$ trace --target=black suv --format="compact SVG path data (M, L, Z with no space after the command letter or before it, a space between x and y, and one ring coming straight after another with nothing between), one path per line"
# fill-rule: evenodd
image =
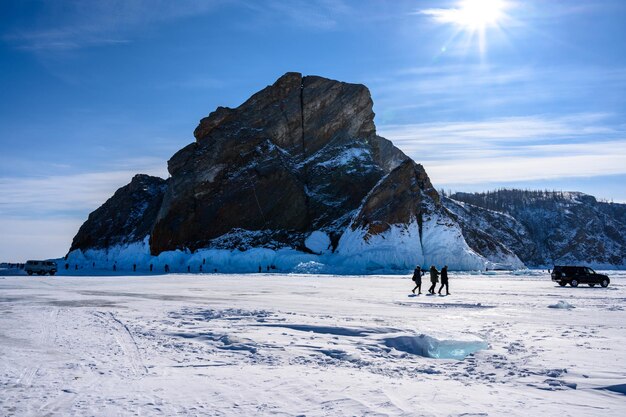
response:
M602 287L606 287L609 285L610 281L609 277L605 275L596 273L594 270L588 267L576 266L554 266L551 275L552 281L558 282L560 286L564 286L569 283L572 287L576 287L581 283L585 283L592 287L599 283Z

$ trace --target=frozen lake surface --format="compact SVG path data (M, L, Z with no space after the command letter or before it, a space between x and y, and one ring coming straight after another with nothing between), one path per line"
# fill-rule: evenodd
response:
M626 273L610 272L612 283L608 288L560 287L551 282L548 275L521 276L501 273L489 276L451 275L449 296L409 296L412 283L407 276L369 276L359 277L279 274L62 277L0 276L0 416L86 415L321 416L481 415L626 416Z

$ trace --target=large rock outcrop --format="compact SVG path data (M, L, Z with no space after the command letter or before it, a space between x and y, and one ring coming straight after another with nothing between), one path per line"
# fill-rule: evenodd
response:
M194 133L196 141L175 154L168 163L171 179L151 239L152 253L184 248L195 249L208 246L248 248L254 246L278 247L287 246L304 248L306 234L320 229L337 238L350 219L350 214L359 207L363 199L377 182L407 157L387 140L376 135L371 97L366 87L297 73L287 73L270 86L257 93L236 109L219 108L201 121Z
M449 264L452 269L475 269L484 267L486 260L467 245L453 216L442 204L423 167L412 161L389 141L376 134L370 93L365 86L289 72L235 109L220 107L202 120L194 132L196 140L176 153L167 163L171 177L166 181L154 179L155 192L149 195L134 195L141 178L136 178L90 216L79 232L71 248L84 250L127 245L127 250L121 247L114 252L128 262L138 253L143 256L204 251L239 250L236 254L261 253L266 264L283 262L272 258L272 249L297 253L292 260L305 255L325 257L323 261L347 272L382 269L407 269L419 264ZM252 256L245 265L259 266ZM227 260L222 260L220 265L234 270Z

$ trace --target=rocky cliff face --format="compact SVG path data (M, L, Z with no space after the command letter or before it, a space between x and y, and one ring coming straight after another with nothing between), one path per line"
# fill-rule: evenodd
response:
M316 230L322 230L333 236L338 236L366 195L379 180L407 157L387 140L376 135L370 93L364 86L339 82L319 77L305 77L297 73L287 73L272 85L257 93L236 109L220 108L201 121L195 131L196 141L175 154L168 163L171 178L151 239L151 248L154 253L181 248L195 249L208 246L249 248L253 246L280 247L285 245L303 248L306 234Z
M70 251L76 250L97 249L106 248L117 245L122 245L142 240L145 236L150 234L155 222L166 189L167 181L160 178L139 174L133 178L129 184L117 190L114 195L99 208L90 214L87 220L81 227L73 240Z
M580 193L574 193L510 190L501 190L490 193L456 193L449 199L444 199L444 204L457 215L462 226L466 240L472 245L472 236L477 229L486 232L491 238L511 250L528 266L551 266L555 264L585 264L600 267L622 266L626 264L626 224L624 216L626 205L598 202L594 197Z

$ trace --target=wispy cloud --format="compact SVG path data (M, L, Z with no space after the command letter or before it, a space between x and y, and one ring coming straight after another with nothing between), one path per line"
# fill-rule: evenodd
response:
M480 121L454 122L442 122L396 125L387 125L380 128L381 132L391 138L397 143L421 145L432 145L439 144L443 145L466 144L471 140L473 144L487 147L500 144L509 145L511 139L521 139L525 141L564 139L593 135L621 134L620 128L603 123L613 115L605 113L582 113L573 115L551 117L543 116L504 117Z
M144 173L164 178L168 176L164 161L155 161L148 159L120 161L108 171L88 172L74 174L31 177L0 177L0 195L5 197L0 204L0 217L38 218L39 216L52 217L56 216L67 217L81 217L100 206L120 187L127 184L136 173Z
M623 126L610 123L611 115L599 113L584 113L566 116L543 116L498 118L475 122L446 122L388 126L379 128L381 134L390 139L415 160L424 164L434 182L439 185L478 183L488 183L555 178L626 174L626 132Z
M377 109L384 109L377 116L378 124L419 119L457 119L464 114L481 112L485 114L506 114L509 108L513 108L518 112L528 112L539 106L570 112L588 112L597 97L603 107L614 108L624 104L623 92L626 87L626 68L582 66L553 68L538 67L530 65L504 67L495 65L468 64L464 65L432 65L407 68L370 80L365 80L373 93Z
M207 13L226 0L181 0L177 1L159 0L75 0L64 2L45 2L40 16L36 16L37 25L18 27L3 35L3 39L17 48L40 53L48 53L73 50L94 46L122 44L131 42L129 36L135 29L142 29L151 24Z

